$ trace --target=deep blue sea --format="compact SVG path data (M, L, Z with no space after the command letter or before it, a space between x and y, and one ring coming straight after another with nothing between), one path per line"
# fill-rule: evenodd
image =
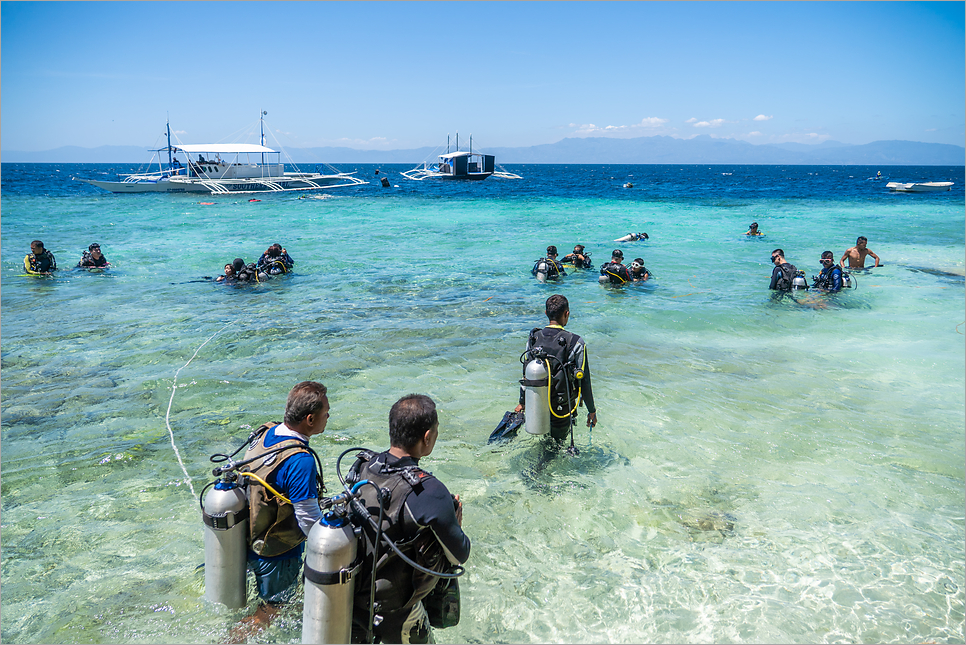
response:
M221 643L240 614L203 602L203 535L197 495L210 479L209 454L234 451L258 424L281 418L288 389L306 378L327 384L332 410L326 433L314 439L330 491L336 490L335 457L348 446L387 447L389 406L410 391L431 395L440 407L440 440L422 464L465 501L464 528L474 543L462 589L462 622L436 634L437 641L489 643L964 642L966 391L966 174L963 167L507 165L524 179L469 183L409 181L398 174L409 166L343 165L371 183L303 198L292 194L258 196L112 195L70 178L106 178L138 167L124 164L2 164L1 356L2 360L2 515L0 641L7 643ZM570 329L586 338L600 425L576 430L577 457L562 455L534 474L541 441L524 433L505 445L487 445L487 437L517 398L521 355L530 329L545 324L544 300L558 292L571 301ZM767 289L774 247L809 276L818 274L823 250L840 257L862 234L884 265L854 272L856 290L777 298ZM575 271L555 285L535 282L529 270L550 243L565 253L584 243L599 266L615 247L643 260L655 279L618 289L599 285L596 272ZM252 261L277 241L296 259L295 273L257 286L228 287L208 281L236 256ZM55 254L60 268L53 278L23 276L22 260L36 238ZM302 595L278 622L251 642L299 642ZM950 193L892 194L887 181L955 181ZM72 269L90 243L98 242L114 267L100 274ZM638 230L650 234L645 242L617 243L614 239ZM754 220L766 235L756 239L742 235Z

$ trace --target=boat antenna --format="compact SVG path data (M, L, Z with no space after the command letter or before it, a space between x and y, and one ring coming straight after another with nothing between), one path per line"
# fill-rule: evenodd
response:
M472 154L472 133L470 136L470 140L469 149L470 154Z
M447 137L447 148L446 153L449 154L450 150L450 136L448 132Z
M456 152L459 152L458 131L456 134Z

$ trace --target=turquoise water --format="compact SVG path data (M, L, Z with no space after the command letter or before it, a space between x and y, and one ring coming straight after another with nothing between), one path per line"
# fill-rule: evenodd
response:
M513 166L525 181L414 185L384 166L398 188L361 187L311 199L108 195L67 178L108 172L109 166L4 164L2 203L2 602L0 638L4 642L220 642L238 615L203 602L203 536L196 495L210 479L209 454L234 450L259 423L280 418L290 386L309 378L329 387L332 415L325 434L313 440L334 491L336 455L349 446L386 447L388 407L409 391L432 395L440 409L440 441L423 464L463 498L473 551L461 584L464 611L459 626L435 634L441 642L962 642L964 638L964 421L966 224L963 168L888 168L892 181L956 180L953 193L890 195L881 182L865 181L878 167ZM504 446L487 446L489 433L516 402L520 355L530 328L544 324L543 301L560 292L571 300L571 328L589 343L600 424L576 433L579 457L561 456L534 476L540 441L523 434ZM767 289L770 251L777 246L811 277L827 248L839 256L863 234L885 266L855 274L858 289L838 295L775 300ZM600 264L619 245L628 261L640 255L656 279L619 290L601 287L595 273L577 272L557 285L536 284L528 269L549 243L567 252L580 241ZM252 288L229 288L204 281L237 255L250 262L277 240L296 258L296 273ZM35 237L43 240L66 269L96 240L115 267L101 275L61 270L55 278L21 277L21 260ZM301 600L256 642L298 642L301 632ZM650 233L648 242L617 244L610 240L639 229ZM741 235L754 219L767 235L761 240Z

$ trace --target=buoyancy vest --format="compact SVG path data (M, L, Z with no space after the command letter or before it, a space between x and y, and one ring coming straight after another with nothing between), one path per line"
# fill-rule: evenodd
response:
M306 538L298 524L293 505L281 500L253 477L249 484L250 528L250 549L264 558L283 554L302 543ZM245 454L244 460L255 459L246 469L266 482L282 465L287 458L297 453L313 453L303 441L293 438L284 440L271 446L265 446L267 430L280 424L272 423L259 426ZM319 496L323 495L319 479Z
M421 488L433 475L415 465L393 466L375 460L377 453L365 450L360 452L346 479L347 484L368 480L380 488L390 490L389 506L383 512L383 533L406 555L420 565L434 571L443 572L450 566L442 547L429 526L419 526L405 508L407 497L414 491L419 492ZM400 558L386 544L379 544L379 561L375 564L376 590L376 613L408 611L433 590L439 578L416 570ZM365 558L356 586L357 606L369 608L369 592L373 570L372 557L375 550L376 532L368 521L353 521L363 527L361 547L365 549ZM374 522L378 522L380 508L373 486L363 486L360 490L362 500Z
M839 266L834 264L827 270L823 269L815 281L814 287L821 289L831 290L834 286L834 281L835 273L837 270L841 278L841 287L845 288L846 285L844 273Z
M26 255L24 259L24 269L29 273L45 273L57 269L55 258L49 250L45 249L39 256L32 253Z
M797 268L790 263L784 262L777 267L780 269L781 273L776 283L776 290L787 291L791 290L793 280L797 272Z
M555 279L565 274L560 264L554 260L547 258L541 258L536 261L531 272L535 277L540 270L541 264L545 265L545 271L547 279Z
M556 329L557 333L551 336L544 334L542 328L535 328L531 331L527 352L530 359L537 358L541 355L549 357L550 377L550 400L551 408L557 418L568 417L577 405L580 393L579 381L576 377L577 372L585 369L587 365L576 365L573 361L572 356L580 337L564 329ZM586 363L586 354L583 361Z
M289 268L283 260L280 258L268 258L263 261L265 262L260 262L260 270L261 270L270 275L280 275L288 272Z
M258 281L258 270L255 263L250 263L240 270L236 276L236 280L239 282Z
M631 280L626 266L619 263L609 262L601 266L600 275L604 276L608 276L612 284L623 284Z

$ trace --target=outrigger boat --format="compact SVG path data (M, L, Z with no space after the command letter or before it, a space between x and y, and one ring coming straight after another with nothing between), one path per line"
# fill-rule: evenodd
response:
M434 164L425 162L413 169L400 173L407 178L418 181L429 179L468 180L483 180L491 176L504 179L522 179L521 176L511 173L496 165L494 155L488 155L472 151L472 135L470 139L470 151L459 151L459 141L457 132L456 139L456 152L450 152L449 136L447 136L447 152L438 156L438 162Z
M364 180L351 176L355 173L285 172L280 152L265 146L263 111L260 120L261 144L171 144L170 124L166 125L168 146L155 151L159 170L151 172L119 174L119 181L106 181L74 178L99 188L116 193L145 193L149 192L227 194L266 192L311 191L367 184ZM168 157L167 168L161 162L161 154L166 152ZM183 165L178 157L178 153L186 157ZM149 166L155 162L153 157Z

